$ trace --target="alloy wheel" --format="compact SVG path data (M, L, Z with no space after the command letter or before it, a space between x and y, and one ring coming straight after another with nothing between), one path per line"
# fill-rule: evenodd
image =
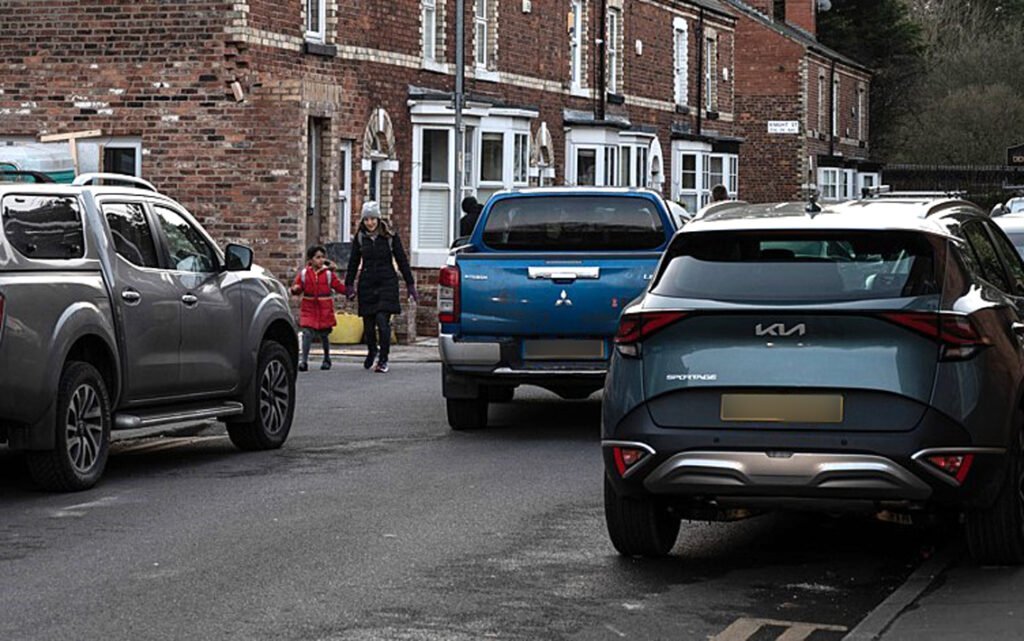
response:
M290 394L287 371L284 365L279 360L272 360L267 365L262 376L260 386L260 415L263 426L268 434L278 434L285 426L289 408Z
M100 455L100 448L103 441L103 416L98 393L92 385L83 384L76 389L69 403L66 417L65 438L69 461L76 471L84 474L89 472L96 463Z

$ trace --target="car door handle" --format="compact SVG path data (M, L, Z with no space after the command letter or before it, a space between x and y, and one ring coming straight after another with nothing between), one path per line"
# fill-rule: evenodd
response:
M134 305L140 302L142 297L138 291L131 289L126 289L121 292L121 297L126 303Z
M186 294L181 297L181 301L187 306L191 307L196 305L198 302L198 298L194 295L190 294Z
M1020 322L1014 322L1011 326L1012 331L1019 336L1024 336L1024 323Z

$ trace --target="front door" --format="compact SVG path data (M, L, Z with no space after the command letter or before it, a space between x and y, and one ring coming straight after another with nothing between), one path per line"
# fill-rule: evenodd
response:
M116 255L113 267L115 287L113 302L118 315L124 376L124 397L130 402L179 394L179 346L181 325L181 307L178 286L161 267L154 234L143 203L129 200L101 201L101 210L108 223Z
M240 285L238 274L221 270L217 252L193 222L183 213L165 204L153 203L153 210L161 229L173 281L177 287L181 317L180 364L181 389L188 394L217 394L234 390L239 384L243 324L240 291L230 291Z

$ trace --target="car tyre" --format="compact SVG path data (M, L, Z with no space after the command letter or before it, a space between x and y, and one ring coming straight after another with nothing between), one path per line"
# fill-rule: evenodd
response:
M1017 565L1024 562L1024 430L1019 430L1014 445L1008 452L1005 481L995 501L989 508L971 511L967 516L966 523L967 542L972 558L979 564Z
M609 536L614 547L622 555L655 558L663 557L669 554L676 543L680 527L680 519L675 517L663 506L650 497L638 498L620 496L606 475L604 483L605 517Z
M275 449L281 447L287 439L293 420L296 399L295 390L296 373L293 359L285 347L276 342L264 341L260 348L254 384L255 391L256 413L254 421L228 422L227 428L230 439L238 449L250 451Z
M26 461L32 478L36 484L47 490L67 492L84 490L93 487L101 477L108 459L112 421L111 404L105 381L95 367L85 362L71 361L65 365L60 377L56 402L55 446L53 450L27 452Z
M447 418L451 429L459 431L484 428L487 426L489 402L486 398L472 399L450 399L446 400Z

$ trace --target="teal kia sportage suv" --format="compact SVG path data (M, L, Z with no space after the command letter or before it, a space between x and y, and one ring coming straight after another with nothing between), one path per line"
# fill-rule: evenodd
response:
M820 206L801 203L727 206L687 226L671 241L646 292L627 307L621 317L604 392L602 424L606 519L611 541L623 555L660 556L672 551L682 519L730 520L769 509L883 512L913 515L945 511L963 512L971 551L980 562L1018 563L1024 560L1024 345L1024 265L1003 232L974 205L960 200L912 200L889 198Z

